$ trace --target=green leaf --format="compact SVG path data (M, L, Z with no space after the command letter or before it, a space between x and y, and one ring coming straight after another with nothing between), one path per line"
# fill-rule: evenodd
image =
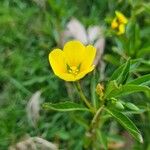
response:
M105 97L107 97L113 90L117 90L119 88L116 82L116 80L112 80L114 81L110 81L107 86L106 89L105 93Z
M15 79L10 77L10 81L13 85L14 86L20 90L24 93L28 95L31 94L29 90L28 92L28 89L25 88L22 83Z
M118 100L115 104L115 107L121 110L125 109L124 108L123 104L119 101Z
M124 111L123 114L127 115L140 114L141 114L147 111L148 110L143 109L139 109L139 110L134 111L136 110L132 111L134 110L126 111Z
M119 122L132 136L141 143L143 143L143 139L141 134L140 132L133 122L125 115L120 112L113 109L114 110L107 108L104 109Z
M137 54L137 57L142 57L144 55L150 54L150 45L149 47L145 47L139 50Z
M132 103L128 102L124 104L126 105L125 106L130 109L135 111L139 111L140 109L135 105Z
M141 42L140 35L140 31L139 26L136 21L136 20L132 18L133 19L129 21L126 28L126 35L129 42L128 44L129 48L128 47L129 53L130 56L134 56L137 52L136 52L137 50L140 46Z
M89 129L88 122L87 120L83 118L84 117L80 115L82 114L78 114L72 113L71 115L71 119L72 119L81 126L82 126L86 129L88 130Z
M141 85L148 85L150 82L150 74L148 74L143 76L142 76L136 79L131 81L128 83L126 84L130 84Z
M98 83L98 80L96 74L97 76L96 71L95 69L93 72L93 75L91 79L91 88L90 86L91 94L91 99L94 107L97 108L97 107L99 100L97 97L96 91L95 91L97 83ZM98 76L99 78L99 75Z
M110 78L110 80L116 80L120 75L122 71L123 73L123 70L126 65L126 63L124 63L124 64L117 68L114 72ZM136 60L131 60L130 63L130 71L128 72L133 72L137 69L137 65L138 67L140 63L141 63L142 59L134 59Z
M147 92L145 91L150 92L150 88L148 86L136 85L128 84L130 85L127 84L122 86L119 87L119 88L112 90L107 96L106 94L106 98L116 97L123 96L134 93L139 92Z
M123 68L121 73L120 74L117 79L117 83L120 84L125 84L127 79L128 79L130 67L130 59L128 59L128 60Z
M63 140L69 140L71 138L69 133L66 131L62 129L55 133L57 136L58 137Z
M117 58L114 56L110 54L105 54L103 58L104 60L116 66L120 65L119 64L118 58Z
M65 112L68 111L78 111L76 110L81 111L88 111L90 110L85 107L76 103L72 102L61 102L59 103L54 103L56 104L49 103L45 103L43 104L43 108L47 110L52 110Z
M106 133L101 132L98 130L97 129L97 134L100 141L104 149L105 150L109 149L108 148L107 143L107 138Z

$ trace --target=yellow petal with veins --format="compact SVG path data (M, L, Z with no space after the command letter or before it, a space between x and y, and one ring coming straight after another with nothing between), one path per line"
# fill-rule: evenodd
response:
M92 66L93 66L93 62L96 54L96 48L91 45L87 45L89 46L86 46L85 51L86 51L84 60L82 61L81 66L80 68L81 72L88 69Z
M85 46L80 42L75 40L73 41L67 42L64 47L64 49L63 49L66 60L69 66L76 66L80 64L83 60L85 56Z
M62 50L58 49L54 49L51 53L50 51L49 57L49 61L54 72L57 76L61 75L61 73L67 73L66 63L64 53Z

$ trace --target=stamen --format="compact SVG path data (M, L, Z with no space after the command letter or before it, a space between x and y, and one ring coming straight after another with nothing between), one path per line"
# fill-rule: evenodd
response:
M73 66L69 67L71 66L67 65L67 69L70 74L77 75L79 73L80 69L79 67Z

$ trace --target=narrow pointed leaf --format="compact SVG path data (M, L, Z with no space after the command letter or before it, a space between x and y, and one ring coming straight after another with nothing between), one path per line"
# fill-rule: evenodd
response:
M140 109L135 105L132 103L128 102L124 104L126 105L125 106L131 110L135 111L139 111Z
M136 126L127 116L120 112L113 109L114 110L107 108L105 108L106 111L120 123L133 137L141 143L143 143L143 139L141 134L137 127Z
M125 84L128 78L130 69L130 58L126 63L122 70L122 71L118 77L117 79L117 83L120 84Z
M149 85L150 83L150 74L148 74L143 76L142 76L136 79L129 82L128 84L142 85Z
M81 111L88 111L90 110L85 107L79 104L72 102L61 102L59 103L54 103L56 104L49 103L45 103L43 104L43 108L47 110L52 110L65 112L68 111L78 111L76 110Z
M125 62L124 64L117 68L114 72L110 78L110 80L116 80L120 75L124 68L126 64ZM142 59L134 59L136 60L131 60L130 64L131 62L130 67L130 72L134 72L137 68L138 65L139 67L140 62L141 64Z
M107 98L116 97L124 96L127 95L138 92L149 92L150 94L150 88L147 86L138 85L128 84L130 85L127 84L122 86L121 86L118 88L111 91L107 96Z
M110 95L111 92L115 90L119 89L118 84L117 86L116 80L112 80L114 81L110 81L107 85L105 93L105 98L109 96L107 95Z
M143 48L138 51L137 56L140 57L144 55L150 54L150 46L148 47Z

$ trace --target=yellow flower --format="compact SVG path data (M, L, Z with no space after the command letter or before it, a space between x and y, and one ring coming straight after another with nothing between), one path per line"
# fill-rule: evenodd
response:
M121 12L117 11L115 11L116 17L112 20L111 27L113 29L117 30L118 31L117 34L120 35L125 33L125 26L128 22L128 20Z
M111 24L112 29L116 29L118 26L117 20L118 19L114 18Z
M80 42L75 40L73 41L67 42L64 47L63 50L59 49L55 49L49 53L49 61L52 68L55 74L62 79L68 81L75 81L80 79L84 77L87 73L91 72L94 68L93 62L95 57L96 51L96 49L91 45L85 46Z
M116 33L119 35L126 33L125 32L125 25L124 24L120 24L118 30L120 30Z
M116 16L119 22L119 23L126 24L127 24L128 20L127 19L124 15L125 14L120 13L122 12L116 11L115 12Z

